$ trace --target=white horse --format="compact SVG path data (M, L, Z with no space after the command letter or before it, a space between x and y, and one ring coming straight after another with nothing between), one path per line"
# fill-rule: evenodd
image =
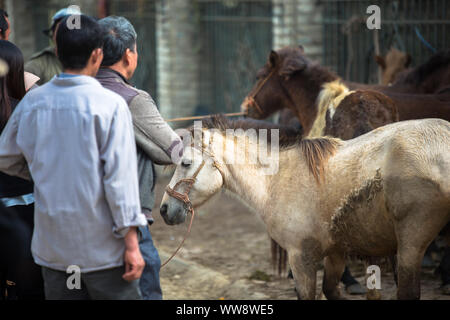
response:
M253 152L251 139L241 132L231 137L225 134L227 129L255 127L255 122L231 121L219 116L205 124L207 128L202 130L202 146L186 145L181 163L177 167L162 200L160 212L167 224L178 224L184 222L190 205L198 207L223 188L237 195L260 215L267 227L269 234L287 251L300 299L315 299L316 273L322 259L324 264L323 292L328 299L341 298L337 286L345 265L346 253L369 257L398 255L398 288L397 295L399 299L420 299L420 276L421 262L426 248L450 220L450 123L444 120L430 119L400 122L381 127L355 139L344 141L332 138L304 139L280 131L279 171L270 176L263 172L265 165L258 163L230 163L235 151L248 155ZM256 147L263 147L260 140Z

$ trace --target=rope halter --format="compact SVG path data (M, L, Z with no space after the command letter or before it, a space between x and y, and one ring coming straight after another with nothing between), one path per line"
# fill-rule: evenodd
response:
M200 165L196 170L191 178L186 178L179 180L171 189L169 185L165 188L168 195L184 203L185 207L191 214L191 218L188 229L182 241L176 250L167 261L164 262L161 266L161 268L165 266L178 252L181 248L190 233L195 213L194 208L190 199L189 198L189 193L193 186L196 181L197 177L202 169L207 162L203 159ZM205 150L202 151L209 154L213 161L213 165L219 172L221 174L223 183L225 183L224 174L219 163L215 160L213 155ZM186 184L186 190L182 193L176 191L182 184Z
M257 95L261 90L274 73L276 69L273 69L266 77L263 81L259 83L253 94L250 94L246 96L244 100L243 105L246 106L247 112L249 107L253 107L257 110L260 115L263 115L264 113L262 109L255 99Z

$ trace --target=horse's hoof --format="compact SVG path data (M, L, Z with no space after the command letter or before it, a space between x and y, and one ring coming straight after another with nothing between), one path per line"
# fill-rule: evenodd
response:
M381 295L380 291L376 289L371 289L373 290L368 290L366 298L368 299L366 300L381 300Z
M366 294L367 291L366 288L365 288L358 283L353 283L355 284L350 285L345 288L347 293L353 295L359 295Z

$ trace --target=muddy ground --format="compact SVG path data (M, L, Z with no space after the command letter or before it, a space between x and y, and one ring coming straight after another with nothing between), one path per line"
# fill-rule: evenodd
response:
M174 260L161 270L161 282L164 299L252 299L258 300L271 299L296 299L293 280L275 275L270 262L270 241L264 225L260 218L232 196L224 192L215 197L201 208L197 210L191 233L183 247ZM154 211L155 222L151 228L152 236L161 256L161 260L165 261L175 250L183 238L189 222L178 226L166 226L157 209ZM431 299L450 300L450 296L440 295L437 289L440 284L440 277L434 274L434 268L429 268L422 271L422 299ZM394 299L396 290L392 274L387 268L382 268L381 283L381 291L382 299ZM365 283L364 264L360 262L350 262L350 269L360 283ZM157 208L162 197L163 190L168 182L168 178L160 178L156 188ZM317 295L320 297L323 272L318 272ZM342 289L345 297L349 299L365 299L365 296L350 296Z

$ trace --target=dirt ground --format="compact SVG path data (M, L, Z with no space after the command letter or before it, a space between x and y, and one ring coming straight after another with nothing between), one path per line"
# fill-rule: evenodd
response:
M164 299L253 299L257 300L274 299L296 299L293 279L275 276L270 263L270 241L262 220L239 201L229 194L222 192L202 207L197 209L191 232L183 247L174 260L161 270L161 282ZM160 252L163 262L173 253L183 238L188 226L188 219L184 224L177 226L167 226L156 209L154 213L155 222L150 229L156 246ZM422 299L450 300L450 296L441 295L436 289L440 286L440 279L431 268L422 271L421 293ZM382 299L395 299L396 289L392 274L387 268L382 268L381 283L381 291ZM361 284L365 284L364 263L352 262L349 269ZM163 190L168 182L168 178L160 178L156 188L157 209L162 196ZM323 271L318 271L317 292L318 297L324 299L321 290ZM347 299L365 299L365 296L349 296L341 287L341 291ZM254 280L255 272L261 276Z

